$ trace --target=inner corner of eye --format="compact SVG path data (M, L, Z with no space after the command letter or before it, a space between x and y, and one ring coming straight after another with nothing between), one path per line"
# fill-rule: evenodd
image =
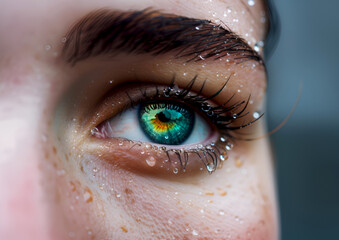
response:
M181 145L200 144L208 140L208 139L212 134L212 128L202 116L194 111L190 106L184 103L173 101L166 101L158 100L139 104L139 105L133 108L130 108L115 116L107 120L92 130L92 134L100 138L121 138L139 142L145 142L162 145Z

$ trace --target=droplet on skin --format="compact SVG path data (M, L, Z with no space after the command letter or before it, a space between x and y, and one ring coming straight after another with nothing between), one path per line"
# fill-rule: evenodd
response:
M222 216L226 213L222 210L220 210L219 213L220 216Z
M178 168L174 168L173 171L174 174L177 174L178 172Z
M93 170L92 171L96 173L98 172L98 169L97 168L93 168Z
M199 234L196 230L192 230L192 235L194 236L198 236Z
M146 161L147 165L151 167L154 167L156 163L156 159L155 158L151 156L152 157L147 158Z
M255 5L255 1L253 0L248 0L248 5L250 6L254 6Z
M46 45L45 48L46 51L49 51L51 49L51 45Z

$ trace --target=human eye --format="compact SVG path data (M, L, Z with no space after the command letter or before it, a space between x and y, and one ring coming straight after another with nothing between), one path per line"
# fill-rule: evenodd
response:
M91 135L105 144L110 143L114 148L115 153L127 151L133 156L128 159L129 164L124 163L130 167L141 169L153 168L174 175L188 172L192 173L205 170L210 173L221 167L228 158L228 153L233 147L237 138L242 139L236 132L255 122L260 116L249 118L247 108L250 98L243 99L235 94L226 97L223 103L214 102L216 97L226 89L230 76L218 90L208 96L204 96L205 80L200 85L195 82L199 80L197 75L183 88L175 84L175 76L168 86L164 85L141 83L131 83L116 87L105 102L103 111L96 114L101 115L99 123L91 129ZM107 115L102 115L104 111Z

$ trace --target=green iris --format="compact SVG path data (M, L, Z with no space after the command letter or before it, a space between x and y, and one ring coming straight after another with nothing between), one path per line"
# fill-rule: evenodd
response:
M139 114L139 122L143 131L149 139L156 143L170 145L178 145L183 143L188 138L192 131L194 125L195 117L194 112L186 106L182 104L176 102L172 102L162 101L164 102L149 103L140 105Z

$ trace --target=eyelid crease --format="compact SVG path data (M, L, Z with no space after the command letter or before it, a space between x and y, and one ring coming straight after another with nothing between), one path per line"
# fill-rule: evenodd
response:
M264 64L263 60L260 55L249 46L246 41L230 30L215 24L208 20L196 19L170 14L163 14L156 10L147 9L140 11L124 12L105 9L101 9L90 13L83 18L73 26L66 36L66 41L63 48L63 55L68 63L74 65L78 62L87 58L105 54L112 56L119 51L123 51L128 53L141 54L146 53L154 55L158 55L167 53L171 51L177 51L175 58L186 58L188 62L195 62L207 59L211 59L215 60L225 57L237 63L252 60Z

